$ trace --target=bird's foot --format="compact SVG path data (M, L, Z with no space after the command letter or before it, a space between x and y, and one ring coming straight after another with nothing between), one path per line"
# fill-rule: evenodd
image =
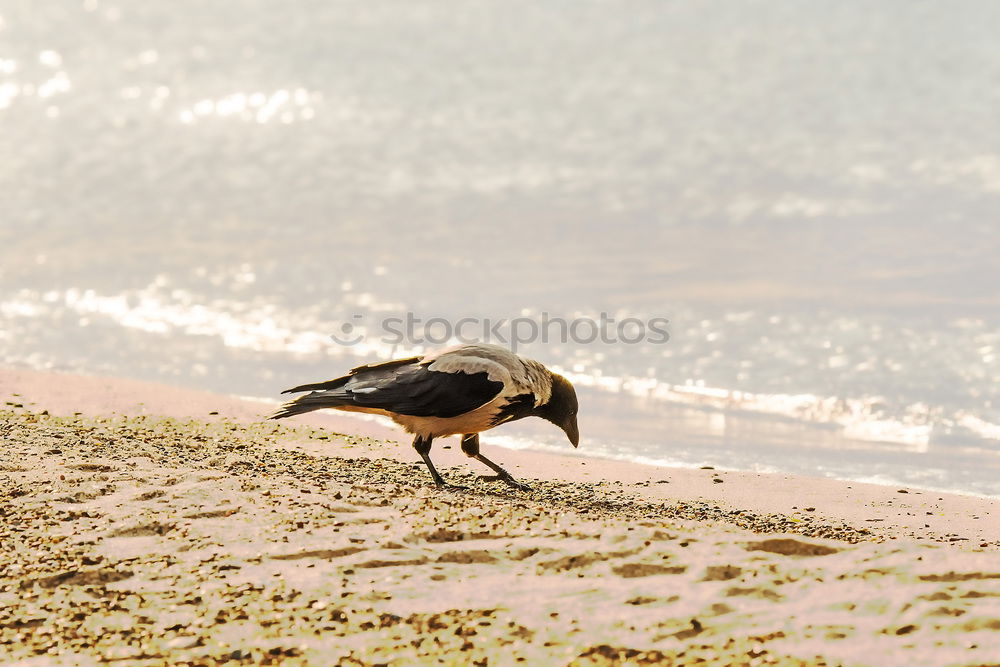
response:
M436 486L439 490L452 491L461 491L468 490L469 487L461 485L457 485L445 482L436 482Z
M477 479L485 481L501 481L513 488L526 492L532 490L528 486L517 481L512 477L508 475L504 476L505 475L479 475Z

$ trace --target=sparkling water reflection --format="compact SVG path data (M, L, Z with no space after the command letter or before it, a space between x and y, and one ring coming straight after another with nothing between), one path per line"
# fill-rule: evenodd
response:
M1000 4L971 0L961 5L845 2L823 7L789 1L633 3L627 9L603 2L362 3L122 3L90 0L79 4L0 2L0 189L0 358L3 362L159 379L232 393L268 396L303 377L336 373L352 363L411 351L370 337L354 348L337 347L327 337L357 316L361 333L376 333L379 319L411 310L427 317L596 316L600 313L670 319L671 341L664 345L528 345L524 350L571 373L586 394L585 451L611 457L790 470L1000 494L1000 297L999 293L1000 127L995 121L1000 60L994 35ZM520 424L497 437L548 447L546 431Z

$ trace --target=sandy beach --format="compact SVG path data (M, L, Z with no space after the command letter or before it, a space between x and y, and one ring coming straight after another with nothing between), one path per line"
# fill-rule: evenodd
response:
M1000 665L1000 517L997 500L830 480L725 471L661 468L493 448L491 454L532 487L528 493L479 480L452 438L435 443L434 459L449 480L469 487L463 491L437 490L405 438L379 424L338 415L314 414L283 424L262 421L271 405L133 381L0 369L0 660L6 664L477 664L865 664Z
M0 0L0 446L0 666L417 665L691 665L1000 666L1000 163L998 2L636 2L149 2Z

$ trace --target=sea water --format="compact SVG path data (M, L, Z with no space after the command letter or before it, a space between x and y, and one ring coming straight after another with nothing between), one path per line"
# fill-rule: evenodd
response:
M273 397L289 385L337 376L354 365L424 350L446 340L386 337L385 322L394 318L596 321L603 317L666 322L667 340L607 341L558 335L517 347L571 376L581 392L581 454L651 463L790 472L1000 496L1000 86L1000 53L995 36L1000 6L986 0L955 2L594 2L122 2L0 3L0 363L141 378L235 394ZM508 446L573 451L550 424L525 422L497 428L486 441Z

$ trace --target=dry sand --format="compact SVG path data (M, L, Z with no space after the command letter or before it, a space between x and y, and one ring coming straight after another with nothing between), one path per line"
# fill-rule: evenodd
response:
M481 470L463 463L455 441L436 444L434 455L450 480L471 487L466 491L437 491L409 445L385 444L382 426L337 415L310 415L293 426L258 421L269 409L258 403L130 381L1 370L0 392L0 662L31 664L217 664L663 664L1000 664L1000 524L995 500L788 476L647 467L495 449L489 453L533 486L529 493L474 478Z

